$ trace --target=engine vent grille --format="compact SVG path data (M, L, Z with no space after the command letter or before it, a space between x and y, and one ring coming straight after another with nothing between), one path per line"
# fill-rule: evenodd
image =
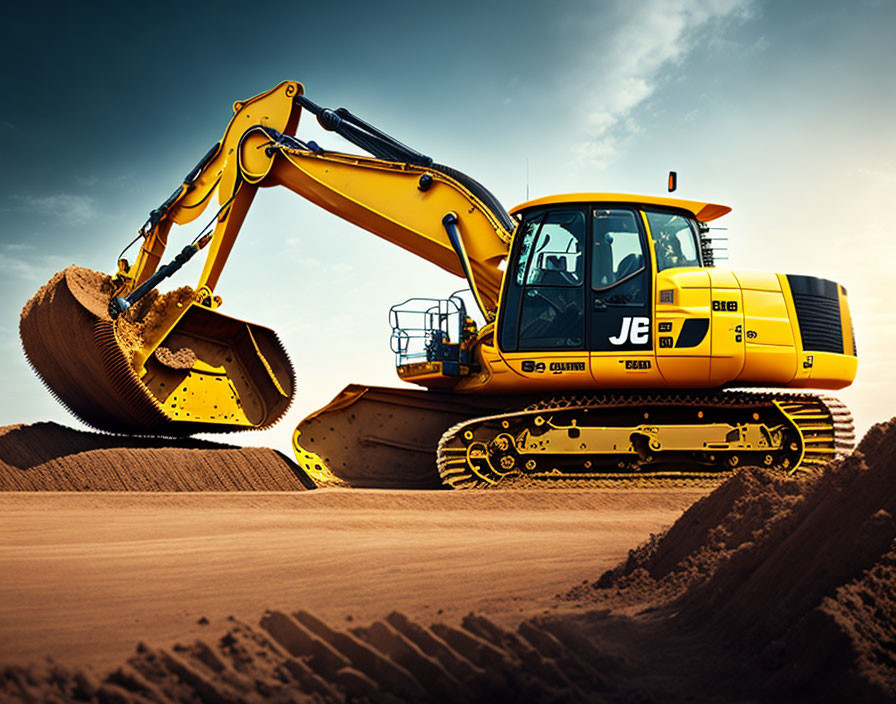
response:
M804 350L844 354L843 335L837 284L828 280L805 276L787 275L790 285L797 314L799 328Z

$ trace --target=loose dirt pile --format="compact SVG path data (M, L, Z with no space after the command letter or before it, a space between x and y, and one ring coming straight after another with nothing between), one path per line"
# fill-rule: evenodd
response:
M121 317L116 329L119 339L129 342L125 349L132 359L135 352L144 348L147 342L156 341L163 328L170 324L173 316L177 316L177 311L188 305L194 299L194 290L187 285L161 294L155 288L137 303L129 313ZM159 348L156 355L160 362L175 369L189 369L196 360L196 354L188 348L182 348L175 351L165 348Z
M758 469L746 470L691 507L668 531L631 552L628 560L593 583L574 588L565 598L614 606L640 603L653 609L665 604L676 626L751 660L763 670L768 688L780 694L851 700L896 697L896 504L896 419L871 429L853 455L818 478L791 483Z
M307 613L266 612L257 627L233 621L225 634L162 650L140 645L135 655L109 674L44 665L0 669L0 697L16 701L80 700L94 702L417 701L686 702L754 701L890 702L896 696L896 442L896 420L873 427L852 456L815 478L791 481L759 469L746 469L691 506L671 527L634 550L621 565L565 594L551 613L510 627L470 614L458 625L437 623L427 627L396 612L368 626L348 622L338 629Z
M277 451L265 448L238 447L209 442L130 438L77 431L52 423L0 427L0 491L299 491L315 487L313 483L296 464Z
M176 351L164 346L160 346L155 350L154 354L157 360L163 365L172 369L183 370L191 369L197 360L196 354L192 349L184 347L180 348Z
M791 508L802 501L811 484L811 479L794 480L758 468L745 468L722 485L713 493L691 506L676 523L660 535L652 535L647 542L631 551L627 560L592 583L587 582L569 592L566 598L610 602L616 608L648 601L654 604L670 601L706 580L738 550L770 535L778 524L790 515Z
M111 278L106 274L82 267L72 265L54 275L24 306L20 318L20 329L28 331L31 326L31 319L37 309L51 302L56 296L60 286L65 285L84 308L98 320L111 321L108 308L114 289ZM172 308L185 306L194 298L194 292L191 287L185 286L162 294L155 288L134 305L126 315L120 317L116 327L116 333L122 348L131 360L136 352L143 348L145 341L154 337L172 314ZM56 321L59 327L58 333L71 334L80 321L74 318L66 324L65 320ZM182 364L187 358L180 351L174 352L166 349L162 354L163 358ZM61 314L74 313L70 308L60 306ZM193 352L186 350L187 356Z

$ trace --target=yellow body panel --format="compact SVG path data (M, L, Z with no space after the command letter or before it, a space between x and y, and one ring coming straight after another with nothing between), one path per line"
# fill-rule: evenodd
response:
M845 289L841 285L839 288L839 297L842 329L845 333L844 338L844 353L848 355L856 356L854 329L852 323L851 313L849 308Z
M845 353L803 351L796 312L786 276L737 270L683 268L666 270L655 275L653 340L668 336L677 341L687 319L709 319L708 332L699 343L690 347L660 347L656 341L653 350L620 353L579 351L503 352L495 346L491 334L487 345L480 341L474 348L479 370L453 381L453 387L457 392L506 393L535 393L606 388L711 388L728 385L755 385L783 387L837 389L851 384L857 369L857 358L853 353L851 318L844 292L839 295ZM427 378L403 374L402 379L429 386ZM672 302L660 302L659 291L672 291Z
M745 306L742 296L742 291L738 289L711 287L710 329L711 347L710 382L712 386L719 386L737 377L745 365L746 355L743 327Z
M282 150L283 157L274 164L269 185L283 185L323 208L417 255L458 276L463 276L463 270L441 223L442 217L449 212L457 213L460 227L482 299L489 310L497 306L499 288L503 274L497 267L507 254L511 234L503 229L480 202L460 184L447 176L426 168L328 152L323 156L302 150ZM426 173L434 180L427 191L417 189L418 179Z
M657 275L656 291L672 291L672 303L660 302L658 293L653 297L656 302L654 319L655 341L665 336L677 340L682 331L685 319L706 317L711 304L708 273L701 270L668 270ZM656 349L657 366L664 380L661 386L689 385L698 387L710 385L711 336L707 335L697 347L683 348L669 347ZM672 329L664 330L669 324Z
M619 193L571 193L547 196L527 201L512 208L509 212L515 214L533 207L573 203L595 203L599 202L645 204L681 209L693 214L700 221L707 222L722 216L730 212L731 208L727 206L660 196L638 195Z

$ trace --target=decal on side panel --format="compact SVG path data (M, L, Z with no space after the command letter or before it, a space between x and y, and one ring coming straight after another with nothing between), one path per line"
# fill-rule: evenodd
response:
M617 346L628 344L642 345L648 343L649 339L650 325L650 321L648 317L633 317L627 316L622 318L621 327L620 332L615 336L607 338L612 345Z

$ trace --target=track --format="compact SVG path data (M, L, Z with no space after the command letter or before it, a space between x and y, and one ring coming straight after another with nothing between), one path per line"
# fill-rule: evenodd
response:
M450 428L439 441L437 460L441 480L454 488L482 488L517 477L547 482L680 478L689 479L711 476L722 479L738 467L753 464L777 469L788 474L814 471L851 451L854 440L852 416L842 403L831 397L803 394L735 392L729 391L699 395L680 393L586 395L548 399L519 411L463 421ZM687 449L667 449L683 432L691 444L682 443ZM705 437L716 431L720 442L707 444ZM606 449L599 444L606 437Z
M477 396L431 391L350 384L326 406L310 415L298 424L293 437L293 447L299 465L319 482L365 488L425 489L445 488L436 470L435 450L445 429L465 420L504 411L512 400L507 397ZM520 404L534 402L534 398L521 397Z

